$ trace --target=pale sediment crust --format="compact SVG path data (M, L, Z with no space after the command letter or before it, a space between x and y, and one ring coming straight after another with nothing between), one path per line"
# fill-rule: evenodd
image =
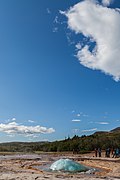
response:
M35 166L47 165L51 163L56 157L53 156L55 155L46 155L48 156L44 159L39 158L25 159L19 158L21 159L4 159L0 160L0 180L43 180L47 179L54 180L61 180L63 179L68 180L66 179L75 180L81 179L84 180L101 180L105 179L110 180L120 180L120 160L119 158L115 159L111 158L97 158L91 157L88 155L84 157L82 156L84 155L78 155L70 157L71 156L67 155L67 158L72 158L76 161L84 165L89 166L95 168L96 168L100 169L92 174L80 173L75 174L61 173L60 172L58 173L47 172L40 169L36 169ZM60 158L58 154L57 159Z

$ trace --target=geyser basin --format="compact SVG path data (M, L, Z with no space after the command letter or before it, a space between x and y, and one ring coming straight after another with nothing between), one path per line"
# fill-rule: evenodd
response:
M50 166L50 170L54 171L58 171L71 172L84 172L89 170L90 169L78 163L73 161L74 160L66 159L60 159L56 161Z

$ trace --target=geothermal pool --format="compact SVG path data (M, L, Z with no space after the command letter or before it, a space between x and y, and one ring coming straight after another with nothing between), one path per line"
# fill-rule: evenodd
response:
M85 166L72 160L68 159L60 159L56 161L51 164L48 165L48 164L44 166L37 166L34 168L41 169L47 171L54 172L58 172L77 173L84 172L89 174L94 173L92 172L96 170L95 169L88 167Z

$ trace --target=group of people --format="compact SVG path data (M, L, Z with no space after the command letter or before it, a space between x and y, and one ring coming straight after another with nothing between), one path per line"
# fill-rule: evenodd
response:
M115 156L115 158L120 157L120 149L118 148L114 148L116 149L112 148L113 149L108 148L105 150L105 157L110 157L114 158ZM102 154L101 148L95 148L95 157L101 157L101 152Z
M96 156L101 157L101 148L97 148L99 149L95 148L95 157L98 157Z

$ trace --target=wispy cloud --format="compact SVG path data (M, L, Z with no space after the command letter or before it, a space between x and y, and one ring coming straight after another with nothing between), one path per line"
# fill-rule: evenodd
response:
M77 114L77 117L80 117L81 115L82 114Z
M81 122L81 120L79 119L73 119L72 122Z
M51 12L49 8L46 9L46 10L48 14L51 14Z
M108 125L110 123L108 122L95 122L98 124L104 125Z
M94 129L90 129L82 130L82 132L92 132L97 130L97 128L92 128Z
M82 48L82 46L80 42L75 45L75 46L77 50Z
M83 117L88 117L88 115L87 114L83 114Z
M115 121L119 122L120 120L118 119Z
M53 22L54 23L59 24L58 17L59 16L56 16Z
M71 33L66 33L67 40L69 45L75 44L75 43L72 38L71 35Z
M66 12L60 12L63 14L68 18L68 25L70 29L75 31L76 34L82 33L88 40L84 43L85 45L81 45L81 49L79 49L80 45L78 46L77 57L78 58L80 63L84 66L94 70L100 70L106 74L110 75L114 78L115 82L120 80L120 60L119 62L120 56L120 9L111 9L103 6L99 4L94 0L87 0L80 2L71 8ZM111 2L110 0L104 0L102 3L107 4ZM91 45L93 45L94 43L94 48L91 49Z
M96 123L93 121L89 121L89 123Z
M36 121L30 120L28 120L28 122L33 123Z
M53 30L54 33L58 32L58 27L54 27Z
M15 117L10 120L12 121L16 121L16 118Z
M89 117L89 115L83 112L81 112L77 115L84 117Z
M74 133L78 133L79 131L79 129L72 129L73 134Z
M6 133L10 135L19 134L17 135L32 136L39 134L49 134L54 132L56 131L52 128L48 128L37 125L38 126L29 126L21 125L15 122L11 122L7 124L2 124L1 122L0 127L0 132L2 132Z
M103 118L105 119L109 117L105 116Z

